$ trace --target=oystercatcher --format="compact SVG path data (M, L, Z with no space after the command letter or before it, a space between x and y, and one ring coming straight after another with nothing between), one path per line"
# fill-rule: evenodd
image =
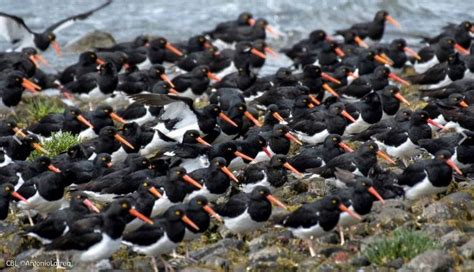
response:
M4 13L0 13L0 21L2 28L6 31L2 31L2 36L8 41L13 44L16 51L20 51L23 47L33 47L43 51L47 50L50 44L55 49L57 56L61 55L61 48L56 40L56 36L58 32L70 26L79 20L84 20L91 16L94 13L104 8L112 3L112 0L107 0L106 2L98 7L83 13L66 18L50 26L42 33L34 32L27 26L22 18L12 15Z
M457 174L462 175L461 171L451 159L452 154L446 150L440 150L435 154L435 158L433 159L418 161L406 168L398 177L398 184L405 185L405 197L408 199L417 199L429 195L441 193L446 191L453 178L453 169Z

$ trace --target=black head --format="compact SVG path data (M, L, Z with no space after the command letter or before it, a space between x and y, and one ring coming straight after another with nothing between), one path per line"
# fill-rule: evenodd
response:
M316 78L321 77L321 73L322 73L321 69L319 66L311 65L306 65L303 70L304 75L309 77Z
M400 89L396 86L392 85L388 85L383 89L382 94L385 96L394 96L400 93Z
M388 77L391 72L389 68L381 65L382 66L377 66L374 71L375 78L388 78Z
M452 157L452 153L450 151L446 150L441 150L437 152L436 151L435 158L436 159L442 160L444 161L448 160Z
M55 41L56 39L56 37L54 33L50 31L46 31L46 32L34 35L34 42L37 48L43 51L47 49L51 43Z
M199 195L189 201L188 206L189 207L194 210L196 210L203 209L207 204L208 206L209 202L206 197Z
M78 157L82 153L81 146L79 145L75 145L71 147L67 150L67 155L72 159L74 159Z
M447 60L448 62L448 64L453 64L458 63L460 62L459 55L458 53L454 53L454 54L449 55Z
M420 110L416 111L412 114L410 121L413 124L426 124L429 118L429 114L426 111Z
M470 32L473 26L471 22L467 21L463 21L459 26L461 27L467 31L469 31Z
M148 42L149 44L149 40L148 36L144 35L140 35L138 36L137 36L133 42L134 45L138 47L145 46Z
M10 199L11 199L11 195L15 190L13 185L9 183L5 183L0 186L0 194L1 198Z
M336 134L330 134L325 138L324 143L325 146L338 146L342 141L342 137L340 135Z
M130 209L132 209L132 205L128 199L123 198L113 201L111 204L107 209L107 214L121 217L126 215L129 214Z
M342 204L341 199L337 196L330 196L332 195L324 197L321 201L321 209L327 210L328 211L332 211L339 210L339 206Z
M270 190L266 187L262 186L256 186L252 191L250 194L251 199L256 200L262 200L267 198L267 196L271 195L271 194Z
M380 103L380 99L379 95L375 92L371 92L369 93L360 99L360 101L362 101L366 103Z
M87 51L82 53L81 53L79 57L79 62L83 63L84 64L94 64L96 63L98 58L96 53L91 51Z
M154 65L153 65L149 68L149 72L150 76L154 77L155 78L161 78L161 76L165 74L165 69L162 65L156 64Z
M81 206L85 208L87 208L87 207L84 203L85 200L88 199L86 194L82 192L73 192L71 195L71 201L70 199L71 204L69 205L73 206L78 207L76 206Z
M237 150L238 152L238 149L235 143L231 142L225 142L227 143L222 143L219 147L220 150L218 151L222 152L223 156L228 157L232 157Z
M185 205L183 204L179 205L176 205L171 207L165 212L164 216L168 221L173 222L181 221L184 216L186 215L185 212Z
M285 155L277 154L270 159L270 166L273 167L283 167L284 164L287 163L287 157Z
M26 76L23 72L17 71L13 71L15 72L11 72L7 77L6 81L8 86L13 87L20 87L22 86L23 78L26 78Z
M400 109L395 116L395 120L398 122L405 122L410 120L413 112L409 109Z
M288 68L279 68L276 73L276 77L281 80L285 80L291 78L292 76L292 71Z
M454 39L453 38L449 38L445 37L447 38L442 38L439 42L439 46L442 48L452 48L454 47L456 43Z
M153 40L149 43L149 48L153 50L157 50L164 49L166 45L169 42L163 37L159 37Z
M99 65L98 72L101 75L112 75L116 73L116 68L114 64L109 62L104 64Z
M82 114L82 112L78 107L70 106L65 109L64 114L69 116L76 117L77 117Z
M200 135L199 131L195 130L189 130L184 133L182 142L185 143L197 143L197 138L201 136Z
M323 41L326 39L327 35L325 31L318 29L320 30L316 30L312 31L309 35L309 38L312 43L315 43Z
M205 65L201 65L194 68L191 72L194 76L206 78L208 77L208 74L210 71L209 67Z
M164 81L159 81L154 85L152 89L152 93L159 94L168 94L170 89L171 89L171 85L168 83Z
M210 104L205 107L204 107L203 111L209 115L215 117L219 116L220 112L221 114L221 109L218 105L214 104Z
M265 29L269 24L267 20L260 18L261 19L257 19L255 23L255 27L256 25L257 27Z
M43 156L36 158L32 164L34 168L40 171L46 171L51 163L51 159L47 157Z
M301 95L297 97L294 104L294 107L305 108L309 106L312 103L310 97L306 95Z
M340 102L336 102L336 103L331 104L328 109L331 114L337 115L341 113L341 112L345 110L345 108L344 103Z
M170 169L168 173L168 177L172 180L177 180L181 178L183 176L187 174L186 169L182 167L175 167L171 169Z
M461 104L462 102L466 103L465 100L465 96L463 94L457 93L452 93L454 94L450 94L448 98L448 104L453 106Z
M113 138L118 132L116 128L111 126L106 126L102 128L99 133L99 137L102 137Z
M375 14L374 21L381 22L385 21L387 16L390 14L388 12L384 10L381 10L379 11Z
M275 125L272 132L273 136L281 137L286 135L286 134L290 132L290 130L288 126L280 124L276 124L278 125Z
M364 143L357 149L357 152L362 153L360 154L365 153L376 154L379 150L379 149L378 145L374 142L373 141L369 141Z
M99 153L94 160L94 163L101 166L101 167L108 168L112 166L111 160L112 160L111 156L109 154L103 153Z
M99 105L94 112L96 116L101 117L110 117L110 114L114 112L113 108L111 106L107 105Z
M210 163L212 168L219 169L222 167L227 166L227 162L225 158L221 157L217 157L213 159L212 159Z
M404 50L407 45L405 40L403 39L394 39L391 43L391 47L394 48L395 48L399 51L404 51Z
M250 12L243 12L238 16L237 21L239 25L243 25L247 24L250 25L252 20L253 16Z

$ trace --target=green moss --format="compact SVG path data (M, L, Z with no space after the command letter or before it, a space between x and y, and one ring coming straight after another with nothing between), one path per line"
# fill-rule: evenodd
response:
M390 237L378 240L368 246L364 253L371 263L379 265L384 265L391 261L399 258L403 258L406 261L430 249L438 248L438 245L436 241L431 239L428 235L422 232L404 229L398 229L393 232Z
M27 126L37 122L38 121L49 113L60 113L64 111L65 107L60 99L42 96L34 96L32 97L24 98L22 106L18 111L15 117L18 123L24 125L22 126Z
M54 133L51 137L51 139L42 143L42 146L49 152L48 156L53 157L59 154L68 150L72 146L76 145L80 143L79 137L68 132L63 132L61 133ZM40 156L46 155L35 150L31 154L28 159L32 160Z

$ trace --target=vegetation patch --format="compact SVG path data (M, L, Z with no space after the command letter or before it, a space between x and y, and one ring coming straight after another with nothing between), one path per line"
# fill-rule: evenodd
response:
M372 264L385 265L391 261L401 258L405 261L407 261L420 254L430 249L438 248L438 243L423 232L405 229L396 229L389 237L378 240L368 246L364 253L364 254Z
M43 142L42 145L50 154L45 154L34 150L31 154L28 159L33 160L38 157L47 155L49 157L54 157L61 153L67 151L70 147L81 143L78 137L69 132L60 132L56 133L53 133L49 140Z

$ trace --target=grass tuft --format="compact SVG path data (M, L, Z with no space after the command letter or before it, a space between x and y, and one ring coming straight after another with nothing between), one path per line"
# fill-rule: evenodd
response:
M384 265L401 257L405 262L420 254L430 249L438 248L438 243L423 232L405 229L398 229L393 232L390 237L378 240L368 246L364 253L364 254L372 264L380 265Z
M64 111L65 107L61 100L49 97L43 96L34 96L30 97L24 98L24 104L23 102L22 107L16 117L18 123L28 126L38 121L50 113L61 113Z
M42 145L46 150L50 152L49 157L54 157L61 153L66 151L72 146L76 145L80 143L78 136L74 135L69 132L60 132L58 133L54 133L49 140L43 142ZM46 155L35 150L30 155L28 159L32 160L40 156Z

